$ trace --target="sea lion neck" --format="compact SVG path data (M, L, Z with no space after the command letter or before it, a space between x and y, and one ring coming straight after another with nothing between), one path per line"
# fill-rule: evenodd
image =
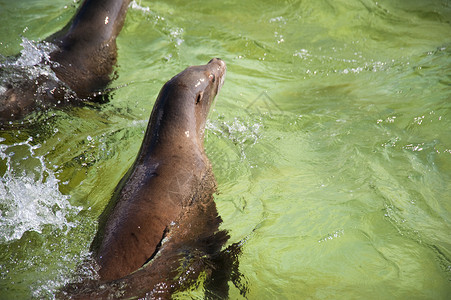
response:
M153 151L156 147L163 146L174 146L173 143L186 143L195 144L198 140L195 130L196 121L194 117L194 107L186 102L195 97L190 92L182 88L166 84L160 92L153 109L151 115L146 132L145 140L142 145L148 145L148 150ZM190 132L187 134L184 132Z
M61 44L66 48L76 45L79 50L85 49L85 51L90 51L90 48L99 46L115 40L123 25L128 7L131 0L124 0L120 1L114 0L85 0L75 16L67 26L47 39L57 44ZM86 45L90 46L86 50Z

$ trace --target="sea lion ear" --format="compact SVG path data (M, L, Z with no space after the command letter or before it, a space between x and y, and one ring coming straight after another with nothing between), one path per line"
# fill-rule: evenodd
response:
M196 97L196 101L195 103L196 105L202 100L203 96L203 92L199 92Z
M215 76L212 72L209 76L209 80L213 83L215 82Z

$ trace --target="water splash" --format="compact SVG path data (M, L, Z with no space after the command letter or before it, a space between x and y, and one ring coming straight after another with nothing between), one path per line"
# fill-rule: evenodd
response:
M38 42L22 37L22 43L20 44L23 48L20 53L20 57L11 65L14 65L20 67L34 66L40 64L41 62L45 62L50 63L50 55L53 51L57 50L57 46L53 44L46 42Z
M50 65L55 65L55 62L50 61L50 54L57 49L56 45L46 42L38 42L22 37L22 43L20 44L23 48L20 52L20 56L17 58L8 58L1 62L0 61L0 66L2 69L2 79L10 79L21 75L21 76L25 75L31 80L35 79L42 75L50 77L57 80L55 73L51 70ZM21 70L23 72L17 72L17 70Z
M135 0L130 3L130 8L135 10L140 11L145 15L151 16L154 20L154 24L162 23L163 27L161 29L164 34L169 37L170 41L174 44L175 47L178 47L182 45L184 41L183 34L184 36L184 29L173 25L164 17L159 15L152 11L149 7L141 5L141 0L138 4ZM172 54L168 54L165 58L168 60L172 59Z
M59 191L58 180L53 171L47 168L44 157L36 155L35 152L41 145L31 145L32 137L28 140L10 145L0 144L0 159L4 163L6 171L0 179L0 231L2 235L0 238L0 242L7 242L20 239L25 232L30 231L42 232L44 226L50 225L62 230L68 229L77 225L68 221L68 217L79 212L82 208L73 206L69 202L70 196L64 195ZM35 165L31 173L24 171L19 171L21 164L27 165L31 164ZM23 153L25 157L16 157L22 155ZM5 141L1 137L0 142ZM17 156L14 151L18 152Z
M150 13L150 8L148 7L141 6L141 1L139 1L140 3L138 4L135 0L131 2L129 7L133 9L139 10L143 12L144 13Z
M327 235L319 240L317 241L320 243L336 239L342 237L344 235L344 231L343 229L339 229L332 233L327 234Z
M57 83L60 82L53 70L52 71L51 66L58 66L58 63L50 61L50 54L57 49L56 45L46 42L38 42L22 37L22 43L20 44L23 48L18 57L9 57L4 59L0 59L0 94L5 93L11 85L13 86L23 84L24 81L31 83L35 82L37 84L40 78L47 78Z
M256 122L242 121L236 117L233 121L224 121L214 122L207 120L206 129L210 131L213 134L221 137L228 141L231 149L238 149L243 161L246 157L246 153L245 151L247 147L254 145L257 143L260 137L260 132L263 126L262 122Z

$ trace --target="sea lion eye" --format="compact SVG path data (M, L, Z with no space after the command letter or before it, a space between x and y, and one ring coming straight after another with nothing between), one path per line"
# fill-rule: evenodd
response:
M214 74L210 74L209 77L210 81L214 83L215 81L215 75Z
M197 95L196 100L196 105L201 101L203 96L203 92L201 92Z

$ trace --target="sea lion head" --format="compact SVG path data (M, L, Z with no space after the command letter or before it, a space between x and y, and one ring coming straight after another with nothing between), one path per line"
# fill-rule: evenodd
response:
M214 58L205 65L189 67L174 77L165 84L160 92L151 115L150 123L151 129L147 131L154 133L153 138L154 142L161 141L177 141L185 139L195 139L203 145L204 132L206 120L212 103L224 82L226 71L226 66L225 62L218 58Z

